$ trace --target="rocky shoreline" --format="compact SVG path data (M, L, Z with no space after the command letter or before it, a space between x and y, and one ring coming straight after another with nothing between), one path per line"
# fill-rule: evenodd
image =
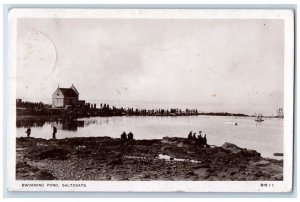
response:
M228 180L233 181L278 180L283 180L283 160L279 160L264 158L257 151L240 148L234 144L226 143L219 147L213 146L199 146L196 141L184 138L166 137L162 139L146 140L122 140L118 138L102 137L98 137L54 139L26 138L22 137L16 139L16 180L101 180L105 181L110 180L131 180L129 181L140 180L147 181L151 180L218 181L224 181Z

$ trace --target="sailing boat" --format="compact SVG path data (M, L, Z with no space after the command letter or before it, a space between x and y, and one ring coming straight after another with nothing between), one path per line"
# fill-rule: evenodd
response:
M261 118L263 117L262 114L259 113L256 118L255 121L258 122L262 122L265 121Z

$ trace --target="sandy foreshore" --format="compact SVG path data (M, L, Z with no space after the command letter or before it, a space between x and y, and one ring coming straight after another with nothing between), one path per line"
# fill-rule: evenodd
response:
M261 157L257 151L240 148L234 144L226 143L220 147L203 147L193 140L189 140L184 138L170 138L166 137L162 139L148 140L124 140L107 137L69 138L54 140L49 140L34 138L22 138L16 138L17 153L16 166L16 179L19 180L123 180L201 180L205 181L234 180L246 181L261 180L283 180L283 161Z

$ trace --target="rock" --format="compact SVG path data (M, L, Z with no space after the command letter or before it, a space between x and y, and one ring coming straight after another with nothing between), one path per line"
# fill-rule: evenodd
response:
M227 154L223 152L219 152L215 154L217 155L215 156L218 156L218 158L223 158L227 156Z
M244 151L248 153L248 156L254 156L261 157L261 154L255 150L249 149L244 149Z
M55 180L56 179L52 174L47 171L39 171L38 174L38 180Z
M17 171L19 169L32 169L32 165L31 167L27 162L17 162L16 167Z
M205 168L199 168L201 169L197 169L193 171L194 174L199 176L204 177L208 175L208 171L207 170L209 169Z
M134 140L135 144L131 144L128 140L126 144L119 139L115 139L99 137L91 138L74 138L58 139L54 141L33 138L27 139L25 138L17 139L17 155L16 176L18 180L29 180L44 179L51 180L55 178L59 180L150 180L238 180L242 179L249 180L282 180L283 172L283 160L261 158L259 153L254 150L249 150L241 148L233 144L225 143L222 147L216 146L209 148L200 147L199 144L193 144L193 140L189 140L186 138L168 138L153 140ZM167 160L161 160L158 154L165 154ZM68 159L65 162L57 160ZM172 156L174 161L169 161ZM179 161L176 159L184 159Z
M272 155L277 156L283 156L283 153L275 153Z
M261 161L254 163L253 164L257 166L266 166L266 165L270 164L270 162L265 160L261 160Z
M261 157L261 154L258 152L254 150L248 150L244 151L247 153L247 156L252 157Z
M192 171L188 171L187 174L189 176L194 176L196 174Z
M247 166L242 164L240 165L239 166L240 169L244 169L248 167Z
M108 154L108 155L113 158L118 158L122 157L122 153L121 152L113 151Z
M222 148L230 151L234 153L237 153L243 150L234 144L226 142L226 144L225 142L222 146Z
M41 170L36 167L34 167L25 162L18 162L16 166L16 178L20 180L54 180L56 179L50 172L45 170Z
M184 143L182 142L181 142L177 144L177 147L184 147Z
M283 175L281 174L276 174L274 177L275 180L283 180Z
M185 138L173 137L163 137L163 139L161 141L162 143L167 144L174 144L178 147L188 146L188 145L191 141Z
M256 172L254 176L256 177L260 177L264 176L264 173L261 171L257 171L259 172Z
M119 165L123 163L122 159L120 158L116 158L118 159L110 159L107 165Z
M209 164L198 164L192 167L196 169L201 168L209 168L210 167Z
M36 158L39 159L44 159L61 160L67 160L69 157L70 152L68 150L62 149L54 149L46 151L39 153L41 154L36 155Z

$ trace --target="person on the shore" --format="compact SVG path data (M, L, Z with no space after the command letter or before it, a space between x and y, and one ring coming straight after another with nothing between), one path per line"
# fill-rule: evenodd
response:
M197 138L196 137L196 133L193 133L193 139L196 140Z
M203 138L201 133L203 132L201 131L199 131L198 140L199 144L202 145L203 145Z
M124 131L121 135L121 139L127 139L127 136L125 132Z
M207 145L207 142L206 133L203 139L203 144L206 145Z
M31 132L31 128L29 126L26 131L27 137L30 137Z
M193 138L192 135L192 131L190 131L188 135L188 139L192 139Z
M53 131L52 138L55 139L56 139L57 128L54 126L53 127Z
M133 138L133 133L130 132L128 135L128 140L132 140Z
M204 144L204 139L201 134L202 133L199 133L198 138L199 144L202 145Z

